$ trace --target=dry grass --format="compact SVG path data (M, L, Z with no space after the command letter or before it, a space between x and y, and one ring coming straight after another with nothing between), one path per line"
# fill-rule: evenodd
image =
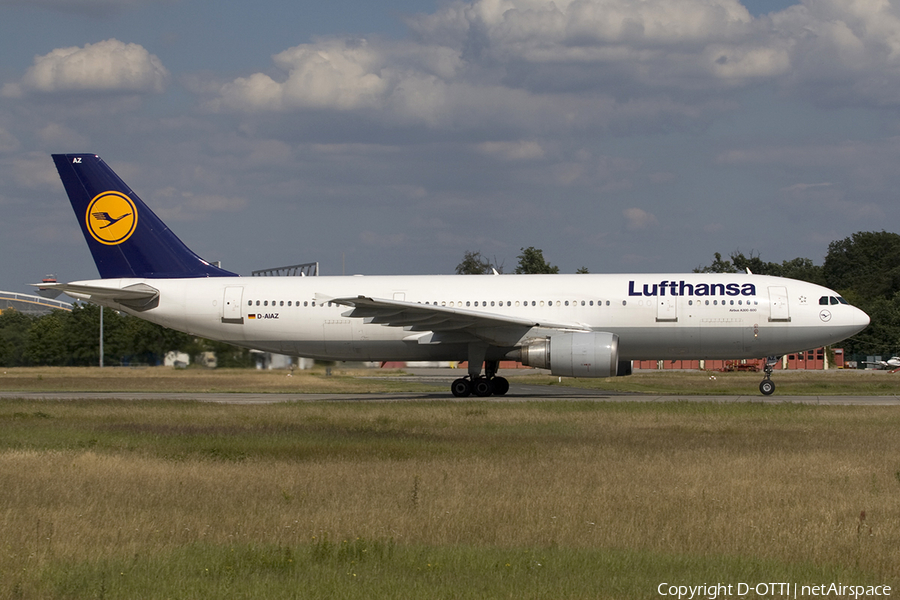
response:
M215 392L282 393L377 393L401 390L417 392L443 390L445 386L424 385L416 382L402 382L395 379L405 374L397 370L360 369L333 367L329 376L324 367L309 371L298 371L242 369L217 369L213 370L198 368L179 369L164 367L134 368L124 367L94 367L36 367L32 368L11 368L0 371L0 391L145 392L181 392L192 393ZM365 379L358 378L359 374L365 374Z
M900 583L900 462L892 449L900 446L900 417L893 408L746 405L546 403L493 405L471 403L371 405L319 404L226 407L171 403L14 403L0 407L0 510L0 596L9 597L19 590L51 594L40 582L48 575L73 564L126 563L175 554L198 544L226 548L264 546L299 548L327 540L380 540L411 548L570 549L624 551L703 564L712 557L736 557L751 565L811 565L827 574L848 573L881 583ZM644 577L638 566L623 565L618 577ZM701 571L696 578L731 576ZM647 597L657 582L643 582Z

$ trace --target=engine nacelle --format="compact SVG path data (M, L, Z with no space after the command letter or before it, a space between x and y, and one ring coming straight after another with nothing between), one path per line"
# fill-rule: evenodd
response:
M523 365L541 368L550 369L553 375L573 377L591 377L595 378L616 376L618 361L618 338L615 334L603 332L579 333L557 333L547 338L535 339L516 349L510 356L519 360Z

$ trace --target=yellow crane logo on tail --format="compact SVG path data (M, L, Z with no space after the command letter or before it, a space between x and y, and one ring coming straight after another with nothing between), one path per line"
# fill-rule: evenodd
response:
M135 230L138 218L135 204L127 195L114 191L106 191L94 197L89 204L86 213L86 222L88 230L94 239L105 245L117 245L127 240Z

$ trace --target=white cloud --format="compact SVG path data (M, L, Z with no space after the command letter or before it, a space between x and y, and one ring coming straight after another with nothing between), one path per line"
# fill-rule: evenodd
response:
M275 64L288 74L284 82L277 82L266 74L257 73L245 78L238 78L221 89L222 102L228 107L263 110L280 110L296 108L328 108L344 110L373 106L383 101L388 84L380 71L384 64L384 58L378 51L371 49L365 40L354 42L332 40L318 45L304 44L287 50L273 57Z
M658 221L654 215L642 209L634 207L623 210L623 215L626 220L626 228L633 231L645 229L657 225Z
M18 139L8 131L2 127L0 127L0 153L4 153L13 152L19 149L21 145Z
M49 122L36 132L39 140L47 147L59 149L65 149L83 151L89 144L90 140L85 136L77 132L70 128L55 122Z
M253 112L318 111L355 112L381 126L417 124L445 130L507 128L539 133L577 129L646 128L676 119L707 120L712 112L733 109L732 90L764 83L780 87L785 93L822 104L900 106L900 16L887 0L809 0L781 12L754 18L738 0L553 0L476 0L446 4L435 12L406 19L414 38L403 41L328 38L291 48L272 57L281 75L257 72L224 84L208 106L214 109Z
M484 155L495 157L508 161L516 161L531 160L543 158L545 154L544 150L537 141L529 141L507 142L490 141L481 143L477 146L477 150Z
M211 213L222 212L239 212L248 206L247 198L236 196L228 196L216 194L195 194L191 192L180 191L169 185L150 194L151 202L156 206L155 210L161 218L176 221L194 221L206 219Z
M18 83L6 84L0 92L5 97L20 97L30 93L97 92L132 93L140 94L164 92L170 75L159 59L138 44L126 44L113 38L94 44L87 44L83 47L58 48L45 55L35 57L33 64Z

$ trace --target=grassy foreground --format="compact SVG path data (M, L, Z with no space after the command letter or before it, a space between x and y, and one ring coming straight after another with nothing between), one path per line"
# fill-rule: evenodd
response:
M39 402L0 400L0 598L410 598L652 598L660 584L685 585L779 582L900 585L900 415L895 408L749 404L545 402L300 403L258 406L168 402Z

